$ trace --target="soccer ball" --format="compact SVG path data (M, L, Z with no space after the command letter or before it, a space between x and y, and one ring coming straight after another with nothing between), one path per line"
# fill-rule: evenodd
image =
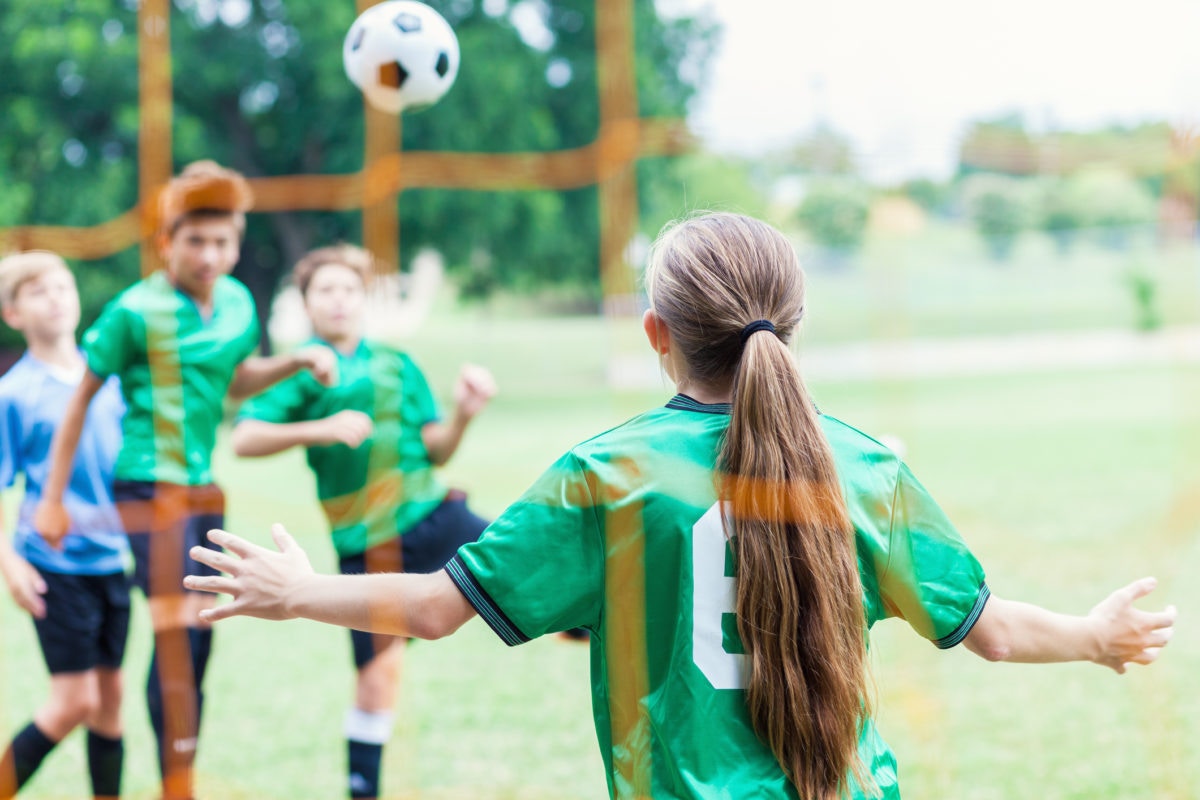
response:
M346 74L374 107L389 113L429 106L441 98L454 82L459 67L460 53L457 38L447 21L432 8L414 0L388 0L365 10L350 27L343 44L343 63Z

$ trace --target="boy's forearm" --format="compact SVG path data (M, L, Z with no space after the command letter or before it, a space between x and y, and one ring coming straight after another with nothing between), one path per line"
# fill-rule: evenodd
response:
M245 419L236 424L231 437L235 453L242 457L259 457L272 455L296 446L307 446L316 442L316 430L313 422L279 423L271 423L259 420Z
M461 443L465 430L472 419L460 413L456 413L448 422L433 423L427 424L422 430L422 436L430 461L435 465L444 465L452 457Z
M293 353L265 357L259 356L248 358L239 365L228 391L229 396L236 400L244 399L259 393L299 371L303 366L303 362L299 356Z
M95 394L104 383L89 370L71 397L51 443L50 465L42 491L43 500L57 504L61 504L81 436L88 407Z

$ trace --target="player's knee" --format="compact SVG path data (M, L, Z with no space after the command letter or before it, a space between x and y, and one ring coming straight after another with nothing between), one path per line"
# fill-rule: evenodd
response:
M94 689L76 691L59 698L57 703L52 704L48 710L48 715L54 728L59 730L68 731L87 721L97 714L100 708L100 699L98 693Z
M108 717L114 715L119 715L123 697L123 684L118 675L115 679L107 681L101 681L97 695L97 705L95 716L102 717Z

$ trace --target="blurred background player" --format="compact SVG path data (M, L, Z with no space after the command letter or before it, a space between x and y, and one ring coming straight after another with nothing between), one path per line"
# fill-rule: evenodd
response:
M437 405L422 372L406 353L363 337L367 288L374 269L367 251L347 244L313 250L297 263L293 275L315 335L311 344L336 352L338 383L327 388L306 373L294 376L242 405L233 435L234 450L241 456L266 456L297 445L305 448L343 573L432 572L440 570L462 544L476 540L488 523L471 512L461 491L448 491L435 475L435 467L446 463L456 450L467 426L496 392L491 374L478 366L464 365L454 388L455 410L449 421L440 421ZM350 797L370 798L379 796L382 749L391 734L403 650L397 637L351 631L357 676L354 704L346 716Z
M16 603L32 616L50 676L50 696L12 741L0 761L0 798L11 798L34 773L48 753L80 723L87 727L86 752L93 793L96 798L115 798L119 795L123 760L121 664L125 648L130 606L126 569L128 543L111 495L112 471L121 442L121 419L125 409L115 378L102 383L87 415L63 500L74 523L58 547L52 547L33 528L33 515L47 474L51 437L87 367L74 339L81 308L74 278L62 258L47 251L30 251L0 259L0 311L6 324L23 334L28 350L0 381L0 489L12 486L17 475L24 474L24 493L11 544L0 534L0 570Z
M431 575L324 576L314 574L302 550L280 525L272 531L279 553L218 530L209 535L233 554L197 549L196 556L230 577L189 577L190 587L233 594L232 602L203 612L210 621L241 614L277 619L297 617L427 639L449 634L477 613L509 645L579 625L592 630L593 709L610 791L614 797L899 798L895 758L872 722L866 650L868 628L885 617L898 616L941 649L962 643L987 660L1025 662L1089 660L1122 673L1129 663L1152 663L1172 636L1175 611L1143 612L1132 605L1156 586L1152 578L1136 581L1110 594L1085 616L1065 615L991 595L981 566L934 500L893 452L851 427L815 410L789 347L804 309L803 275L789 240L768 224L740 215L709 213L667 228L652 248L644 331L680 392L666 403L572 448L492 524L480 540L463 546L442 572Z
M211 601L181 587L184 575L208 571L188 556L189 546L203 543L203 532L224 520L224 496L211 474L211 458L226 396L245 398L304 368L329 381L334 358L322 347L279 357L252 357L260 338L254 303L247 288L229 275L237 262L252 192L242 175L209 161L193 162L166 186L160 197L158 245L166 266L131 286L111 301L82 339L87 370L66 411L53 443L50 472L36 516L36 528L53 544L65 534L69 520L61 499L87 407L108 376L119 376L127 410L123 423L124 441L117 460L113 490L134 557L134 583L146 593L156 642L147 684L147 703L158 744L165 800L185 800L192 796L192 774L203 698L201 687L212 644L211 628L198 622L197 612Z

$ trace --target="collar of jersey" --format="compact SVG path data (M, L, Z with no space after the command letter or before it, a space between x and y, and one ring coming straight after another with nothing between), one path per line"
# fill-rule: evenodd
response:
M358 343L353 353L348 354L339 349L329 342L314 334L307 340L306 345L324 345L333 351L340 360L346 360L367 357L370 353L370 347L365 336L360 338Z
M197 315L205 326L210 325L218 315L222 305L216 301L216 294L217 290L214 286L212 309L210 314L207 318L201 313L199 305L195 299L170 281L165 268L156 270L146 280L156 283L159 290L172 292L192 311ZM221 278L217 278L220 284Z
M713 414L727 415L731 414L731 404L725 403L706 404L698 401L685 394L679 393L672 398L666 405L667 408Z

